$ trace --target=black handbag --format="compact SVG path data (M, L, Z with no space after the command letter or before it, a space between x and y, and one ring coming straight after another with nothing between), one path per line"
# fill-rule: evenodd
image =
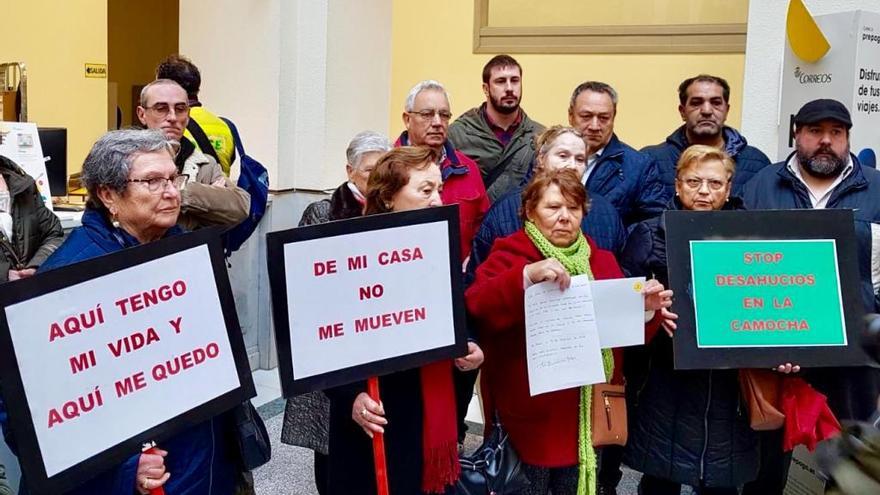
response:
M461 473L456 485L456 495L499 495L514 494L529 486L529 482L522 468L522 463L512 446L506 433L496 418L492 433L472 455L460 457Z
M236 438L243 466L246 471L250 471L267 463L271 457L271 442L264 422L251 402L247 400L232 410L235 427Z

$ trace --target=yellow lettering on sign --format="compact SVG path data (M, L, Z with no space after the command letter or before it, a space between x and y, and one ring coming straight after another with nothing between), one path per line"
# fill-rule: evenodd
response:
M85 77L90 78L107 78L107 64L99 64L85 63Z

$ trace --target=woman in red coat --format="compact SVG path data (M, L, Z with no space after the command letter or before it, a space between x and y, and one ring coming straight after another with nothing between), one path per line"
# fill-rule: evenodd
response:
M511 236L496 241L488 258L478 269L475 281L466 293L467 310L479 323L481 345L484 351L483 385L492 399L494 407L526 469L531 485L525 493L565 495L578 493L578 482L584 483L583 493L594 493L596 460L589 434L579 435L580 393L589 393L588 387L569 389L530 397L527 371L525 341L524 288L547 280L558 283L562 289L568 288L573 275L585 274L594 279L622 278L623 275L612 253L597 248L579 229L587 206L586 192L575 171L565 169L545 172L535 177L523 193L524 228ZM654 282L645 286L646 309L660 311L672 318L665 308L671 305L672 292ZM612 360L609 351L604 351L607 372Z

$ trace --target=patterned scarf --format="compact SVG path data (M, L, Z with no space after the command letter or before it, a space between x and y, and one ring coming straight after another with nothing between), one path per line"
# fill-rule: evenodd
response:
M595 475L597 468L597 459L595 451L592 446L591 410L592 386L582 386L580 391L578 440L578 495L596 495L596 484ZM570 275L587 275L590 280L595 280L589 264L591 249L583 234L579 232L577 240L569 247L562 248L555 246L542 234L534 223L530 221L525 221L525 231L530 239L545 258L553 258L560 262ZM607 380L613 373L613 355L611 349L602 349L602 355L604 368Z

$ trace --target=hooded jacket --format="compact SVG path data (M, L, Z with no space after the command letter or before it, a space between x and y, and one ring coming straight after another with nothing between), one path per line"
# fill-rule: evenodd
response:
M482 115L485 103L479 107L472 108L460 116L449 126L448 137L457 149L475 161L478 165L491 202L495 201L509 191L517 187L526 175L535 155L535 137L545 130L543 125L530 119L522 109L522 119L508 144L504 145L497 138Z
M8 158L0 156L0 172L6 182L10 196L11 215L13 220L12 238L8 237L0 230L0 283L7 282L9 269L37 268L62 244L63 232L61 224L56 215L45 206L34 181L24 170Z
M736 162L736 170L731 191L731 196L740 196L744 185L757 173L771 163L763 152L749 145L743 136L733 128L725 126L723 130L725 145L725 151ZM674 193L675 169L682 152L690 145L687 139L684 124L667 137L663 143L642 148L642 152L652 157L658 166L661 180L667 190L667 194L670 198Z

